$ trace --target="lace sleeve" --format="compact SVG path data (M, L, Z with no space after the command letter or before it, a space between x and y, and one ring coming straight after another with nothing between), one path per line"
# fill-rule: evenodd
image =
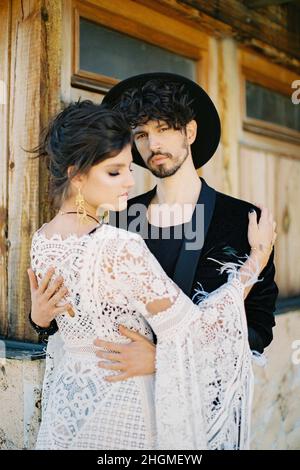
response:
M231 272L229 281L214 292L208 295L197 305L179 289L165 273L158 262L147 248L145 243L138 235L128 234L127 238L109 244L109 249L105 251L102 262L102 268L105 272L107 285L110 285L111 292L121 292L133 308L143 314L157 335L155 400L157 423L157 447L163 449L246 449L249 444L249 425L252 383L251 354L248 344L247 329L243 298L244 288L237 271L230 266Z
M114 262L114 266L112 274L118 284L120 289L125 292L133 307L142 312L146 318L161 312L165 312L174 305L180 294L180 290L166 274L156 259L148 249L144 241L141 237L132 235L129 239L125 240L119 245Z
M111 290L116 294L116 290L123 293L134 309L139 310L155 327L155 331L161 334L182 319L183 314L182 309L195 311L200 310L195 305L166 274L157 260L148 249L143 239L138 235L126 233L127 237L110 241L102 259L102 271ZM244 263L235 263L221 264L221 272L227 271L229 275L228 282L210 294L199 292L203 299L198 305L202 307L203 300L210 303L215 301L216 297L224 296L228 299L233 296L235 302L243 303L244 288L257 281L257 272L250 272L246 283L242 283L238 274L238 270ZM216 316L216 321L220 320Z

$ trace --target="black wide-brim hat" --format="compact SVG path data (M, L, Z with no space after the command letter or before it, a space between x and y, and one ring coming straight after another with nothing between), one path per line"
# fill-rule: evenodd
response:
M195 119L197 123L197 135L195 140L191 147L194 165L198 169L210 160L217 148L220 140L221 130L219 115L212 101L206 92L196 83L186 77L171 73L159 72L143 74L131 77L120 82L110 89L104 98L102 102L112 108L119 103L122 94L132 88L142 88L146 82L156 79L163 81L179 83L180 85L184 85L189 97L193 100L191 106L195 114ZM134 145L132 150L134 163L138 164L139 166L146 167L145 163Z

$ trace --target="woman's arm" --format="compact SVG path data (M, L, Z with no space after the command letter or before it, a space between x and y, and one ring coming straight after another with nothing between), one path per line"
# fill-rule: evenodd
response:
M250 255L246 261L241 267L239 271L239 276L243 284L247 285L249 278L253 272L257 271L259 275L266 266L271 255L272 251L277 235L275 231L276 225L272 215L268 209L264 207L261 207L261 215L259 223L257 223L257 215L254 210L249 213L248 240L251 247ZM250 291L253 285L253 284L245 287L244 294L244 298L246 298Z
M99 272L99 283L105 276L111 289L109 296L112 300L117 297L119 291L130 301L134 309L138 309L147 318L166 312L173 307L182 293L178 286L168 277L157 260L148 249L143 239L136 234L126 233L125 237L121 234L119 239L110 241L102 258L102 267ZM249 221L248 236L251 252L247 260L239 265L228 264L224 266L229 272L234 269L235 275L243 288L243 295L246 297L268 260L275 240L275 226L272 215L266 208L262 208L261 219L257 224L256 213L249 213ZM192 302L188 297L186 301L192 306Z

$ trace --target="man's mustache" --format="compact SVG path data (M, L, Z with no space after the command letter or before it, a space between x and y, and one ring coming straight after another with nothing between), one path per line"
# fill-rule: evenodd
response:
M172 154L163 152L152 152L152 153L148 159L148 163L150 163L150 161L151 161L153 157L158 156L165 156L169 158L173 158Z

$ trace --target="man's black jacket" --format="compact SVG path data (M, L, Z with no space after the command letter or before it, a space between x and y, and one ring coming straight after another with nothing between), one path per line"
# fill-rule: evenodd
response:
M205 292L211 292L227 281L227 274L220 275L219 270L220 266L207 258L211 258L224 262L230 261L237 262L237 257L244 257L250 250L247 236L248 228L248 212L255 207L249 203L215 191L206 184L202 178L202 191L210 189L206 203L214 195L214 202L211 210L210 221L200 255L196 262L191 285L187 288L188 292L183 288L184 278L180 279L180 271L189 273L191 254L185 259L185 252L181 261L179 276L176 276L176 262L178 267L178 261L180 246L175 251L171 249L172 243L166 240L156 242L156 248L154 251L152 242L145 236L145 242L164 268L163 260L167 257L174 257L168 260L174 264L174 269L167 273L192 299L200 283ZM247 319L249 342L251 349L260 352L271 342L273 337L272 330L275 324L274 318L275 304L278 293L277 285L274 281L275 269L273 262L274 253L272 253L270 260L260 276L261 281L254 285L245 301L245 307ZM156 188L148 192L129 200L125 219L121 222L122 213L113 217L113 224L130 230L135 216L129 215L136 204L145 206L147 208L156 192ZM260 214L259 208L254 209ZM126 219L127 227L123 226Z

